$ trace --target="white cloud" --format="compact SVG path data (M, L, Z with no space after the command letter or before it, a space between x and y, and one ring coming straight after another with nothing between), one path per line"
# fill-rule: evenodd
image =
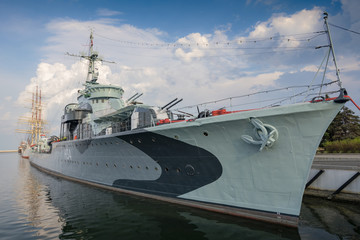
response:
M276 72L266 73L254 75L249 75L233 80L226 80L219 82L214 83L215 87L219 89L220 90L224 90L224 91L241 86L243 88L247 90L248 90L255 87L273 86L275 85L275 81L279 79L283 74L283 72L277 72L279 71Z
M344 72L360 71L360 59L359 57L351 56L346 57L342 56L340 56L338 60L338 61L340 64L340 71L346 73Z
M278 38L280 39L279 44L280 47L296 47L300 45L299 39L293 36L295 34L309 33L317 31L322 29L322 24L323 22L321 17L322 13L321 9L315 8L311 10L304 9L292 15L284 15L284 14L272 16L268 21L264 22L260 22L256 25L254 30L249 33L249 38L257 39L261 39L274 36L285 36L282 38Z
M30 84L28 84L23 92L18 96L17 102L20 103L28 102L29 99L33 99L31 95L35 90L37 85L41 90L43 106L43 116L49 121L54 121L59 122L65 104L76 101L76 91L81 88L81 84L86 76L86 65L81 62L77 62L69 69L64 64L58 63L51 64L47 63L39 63L36 76L32 78Z
M191 51L186 52L181 48L177 48L175 52L175 55L180 58L184 61L187 62L191 62L193 58L199 58L204 56L204 52L197 48L191 50Z
M314 65L310 65L306 66L299 71L303 72L317 72L318 70L318 66Z
M108 17L112 16L121 15L122 13L122 12L111 10L105 8L101 8L97 10L97 15L100 16Z
M206 36L203 36L199 33L192 33L185 37L181 38L176 42L180 47L175 50L175 56L188 63L192 61L192 59L197 58L204 57L205 53L203 49L207 47L209 44L209 39L210 35Z

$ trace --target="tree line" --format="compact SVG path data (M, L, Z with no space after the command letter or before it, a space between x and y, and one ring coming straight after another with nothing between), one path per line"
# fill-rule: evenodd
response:
M360 118L350 109L344 106L340 112L337 115L333 121L329 126L327 130L324 135L320 145L326 152L338 152L345 153L354 152L352 153L360 152Z

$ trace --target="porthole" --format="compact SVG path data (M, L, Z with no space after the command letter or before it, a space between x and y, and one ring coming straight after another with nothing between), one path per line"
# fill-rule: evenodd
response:
M179 136L178 135L174 135L174 138L178 140L179 138Z
M134 166L130 165L130 168L133 169L133 167Z
M180 173L181 171L180 167L179 169L178 167L176 170L177 173Z
M155 168L156 172L158 169L156 166Z
M98 163L96 163L96 166L98 166Z
M137 166L138 169L140 169L140 166Z
M185 166L185 171L187 175L192 176L195 174L195 170L193 166L189 164Z
M108 166L107 162L106 164L105 164L107 168Z
M156 138L154 136L152 139L152 142L156 142Z
M132 140L128 141L131 143L129 144L133 144L133 141Z
M117 167L115 163L114 165L115 169Z
M204 136L208 136L209 135L207 131L204 131L203 134Z
M169 170L166 166L164 170L167 172L169 171Z
M147 167L149 166L144 167L146 168L146 170L150 169Z
M138 143L141 143L142 142L141 139L138 139Z

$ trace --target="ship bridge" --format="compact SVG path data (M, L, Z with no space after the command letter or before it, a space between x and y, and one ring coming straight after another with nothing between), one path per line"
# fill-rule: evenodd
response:
M114 98L121 99L123 94L124 90L120 87L109 85L91 84L93 86L87 86L85 91L86 91L87 96L86 96L89 100L103 98Z

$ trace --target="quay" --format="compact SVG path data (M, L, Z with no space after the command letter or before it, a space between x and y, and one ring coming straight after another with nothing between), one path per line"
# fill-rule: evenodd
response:
M307 195L326 198L330 200L342 200L360 203L360 154L317 154L314 159L313 163L306 186L304 194Z

